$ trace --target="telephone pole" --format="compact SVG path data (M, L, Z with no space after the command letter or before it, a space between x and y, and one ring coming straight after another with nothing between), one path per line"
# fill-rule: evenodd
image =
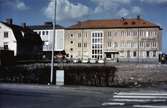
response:
M50 84L53 84L53 79L54 65L54 56L55 42L55 37L56 33L55 32L56 18L56 7L57 3L56 0L54 0L54 10L53 23L53 38L52 42L53 40L52 45L52 52L51 63L51 67L50 80Z

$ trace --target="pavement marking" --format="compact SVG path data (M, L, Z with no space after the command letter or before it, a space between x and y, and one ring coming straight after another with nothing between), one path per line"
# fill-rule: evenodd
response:
M133 105L133 107L138 108L167 108L167 106L161 106L163 105L158 106L150 105Z
M121 106L125 105L125 103L121 103L113 102L106 102L102 103L102 106L114 106L118 105Z
M156 96L156 95L161 96L167 96L167 93L138 93L134 92L130 93L122 92L118 92L120 93L113 93L116 95L145 95L143 96L147 95Z
M148 98L153 99L167 99L167 96L146 96L132 95L125 95L127 96L121 95L115 95L112 97L117 98L130 98L137 99L135 98L146 99Z
M167 100L165 99L111 99L111 101L124 102L165 102Z
M102 106L123 106L127 104L128 105L130 105L136 108L167 108L167 106L165 105L156 105L156 103L156 102L161 103L167 102L167 93L161 93L163 92L159 93L137 93L133 92L129 93L122 92L120 93L114 93L113 97L110 99L108 100L111 102L106 102L102 103ZM150 104L150 102L155 104L155 105L147 105L149 102ZM142 104L142 105L139 104L143 103Z

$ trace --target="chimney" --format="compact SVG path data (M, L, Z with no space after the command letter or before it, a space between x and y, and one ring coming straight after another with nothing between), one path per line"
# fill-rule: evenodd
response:
M81 21L79 21L77 22L81 29L82 27L83 26Z
M125 21L125 18L123 17L121 17L122 21Z
M20 25L24 28L26 27L26 23L25 22Z
M140 15L138 15L137 18L137 20L140 20Z
M6 23L10 25L14 24L13 23L13 20L11 18L7 18L9 19L6 19Z
M48 26L52 26L54 24L51 22L44 22L44 25Z

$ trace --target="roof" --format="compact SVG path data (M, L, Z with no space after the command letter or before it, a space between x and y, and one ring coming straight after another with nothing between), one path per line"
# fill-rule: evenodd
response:
M78 22L78 23L71 26L66 29L100 29L98 28L102 29L117 28L157 28L161 29L160 26L159 26L155 24L140 18L132 19L127 19L124 18L120 19L115 19L99 20L89 20L81 22Z
M53 29L53 24L46 24L42 25L38 25L28 26L30 29L35 30L48 30ZM56 29L64 29L64 27L60 25L55 25Z
M22 27L17 25L5 23L6 22L2 22L3 24L9 27L13 30L14 35L17 41L18 42L23 43L24 42L28 42L33 43L31 42L38 44L42 44L42 41L40 37L37 33L34 32L30 29L26 27ZM22 31L24 33L24 37L22 33Z

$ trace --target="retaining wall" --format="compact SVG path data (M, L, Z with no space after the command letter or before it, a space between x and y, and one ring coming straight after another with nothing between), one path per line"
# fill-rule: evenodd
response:
M85 65L79 64L63 64L55 65L54 68L55 70L58 69L63 69L65 73L65 85L76 85L97 86L139 86L142 84L157 84L160 82L167 82L167 65L155 64L119 64L115 63L117 64L91 64ZM50 64L43 63L41 64L37 63L39 64L31 64L23 65L0 67L0 82L5 82L24 83L29 83L46 84L49 82L50 76ZM53 79L55 83L55 71L54 73L54 77Z

